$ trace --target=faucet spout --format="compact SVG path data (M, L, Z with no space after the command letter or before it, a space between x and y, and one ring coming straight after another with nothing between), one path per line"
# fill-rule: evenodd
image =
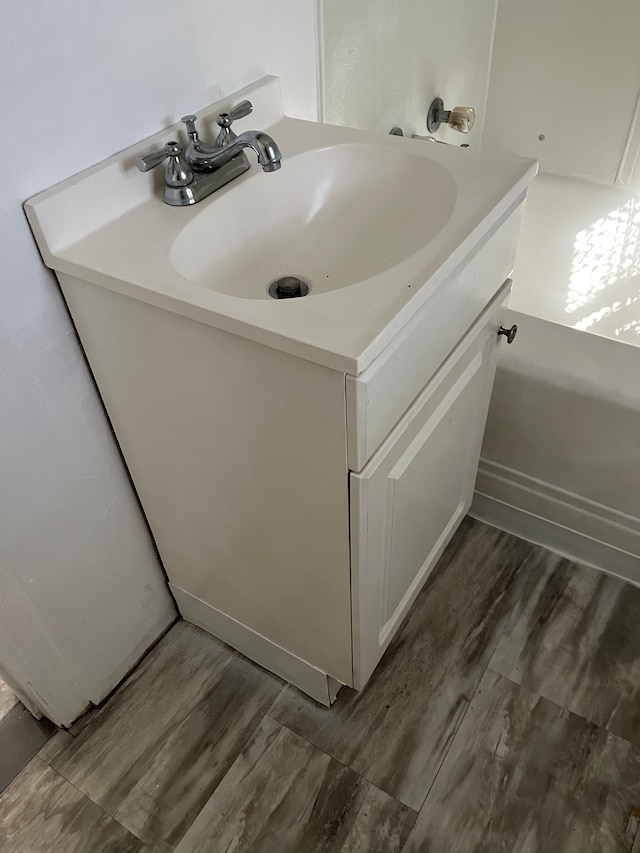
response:
M201 145L190 147L187 153L188 160L194 169L200 171L214 171L228 162L242 150L249 147L255 152L259 164L265 172L272 172L280 169L282 155L275 141L267 134L261 131L245 131L228 144L221 148Z
M241 134L231 143L231 147L236 146L240 149L241 148L249 147L256 153L258 161L264 172L273 172L280 169L282 155L275 141L267 134L261 131L246 131Z

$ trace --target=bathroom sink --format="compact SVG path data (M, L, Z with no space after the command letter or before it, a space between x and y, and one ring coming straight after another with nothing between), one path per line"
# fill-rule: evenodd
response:
M177 273L197 284L235 297L269 299L268 284L284 276L296 276L309 285L310 296L356 284L391 269L417 252L440 233L454 209L457 192L454 178L445 166L418 154L366 143L351 143L302 152L284 161L286 166L276 174L256 173L198 212L174 239L168 256Z
M136 167L136 157L150 149L162 149L170 139L184 140L184 127L177 123L27 201L25 208L46 264L64 281L66 276L95 285L357 377L428 304L434 341L443 334L442 306L456 312L458 296L452 284L505 220L521 207L537 164L532 160L295 119L283 114L278 79L269 76L225 100L198 111L198 122L206 138L213 138L219 113L247 97L252 103L251 125L269 134L282 152L282 169L264 174L254 158L250 169L198 203L179 208L163 203L163 169L142 175ZM310 287L306 298L269 298L269 285L285 276L297 277Z

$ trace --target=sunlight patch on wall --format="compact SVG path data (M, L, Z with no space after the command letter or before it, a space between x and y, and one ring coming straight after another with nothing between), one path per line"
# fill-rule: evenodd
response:
M578 233L574 245L574 255L565 308L567 314L576 314L574 329L597 331L598 324L607 324L610 333L616 336L634 334L640 335L640 195L633 195L623 204Z

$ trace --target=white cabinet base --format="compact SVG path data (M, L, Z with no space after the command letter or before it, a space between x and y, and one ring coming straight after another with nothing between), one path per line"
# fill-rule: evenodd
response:
M196 597L170 583L169 585L183 618L217 637L266 669L274 673L298 688L321 704L329 706L333 703L341 686L339 682L251 629Z
M460 275L473 308L450 328L434 329L428 304L416 316L410 332L380 355L379 360L356 378L59 272L59 278L147 517L182 615L327 706L341 684L363 688L470 504L495 366L496 337L510 281L499 287L497 276L510 269L519 218L508 219ZM349 471L350 438L360 467ZM355 404L349 408L349 389L356 385ZM399 397L394 388L407 382L407 392Z

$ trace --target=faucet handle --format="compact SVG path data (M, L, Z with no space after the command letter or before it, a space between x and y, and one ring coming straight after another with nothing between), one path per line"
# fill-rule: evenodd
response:
M468 133L474 125L475 119L475 110L471 107L464 107L456 106L450 112L449 117L447 122L449 127L463 133Z
M451 128L460 132L465 133L469 132L473 126L475 119L475 110L471 107L459 106L455 107L451 110L445 110L442 98L435 98L432 102L428 110L426 122L429 133L433 133L437 130L441 123L446 123Z
M168 159L165 171L165 182L168 187L187 187L193 179L193 172L182 158L182 148L176 141L169 141L162 149L145 152L136 158L136 166L142 172L150 171Z
M169 153L166 145L160 149L152 149L141 154L136 157L136 167L142 172L146 172L155 168L163 162L169 155Z
M228 112L221 113L216 117L216 122L221 129L216 139L215 144L216 147L223 147L235 140L237 136L231 128L231 124L236 120L244 117L250 114L253 109L252 103L248 100L243 100Z
M232 121L245 117L251 113L253 109L252 103L248 100L243 100L230 110L227 114Z

